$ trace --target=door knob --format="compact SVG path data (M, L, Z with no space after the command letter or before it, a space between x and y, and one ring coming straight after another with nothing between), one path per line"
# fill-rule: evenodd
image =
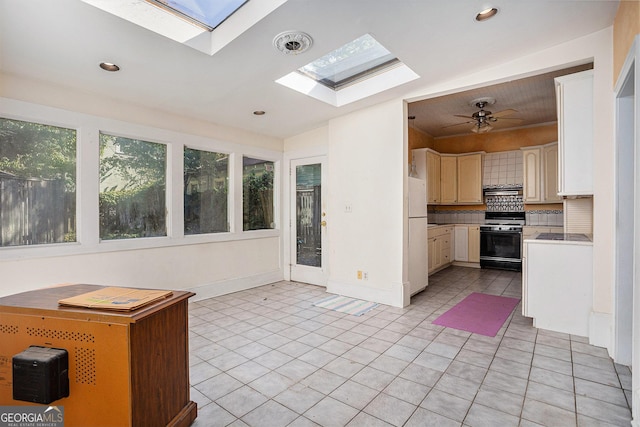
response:
M326 221L322 221L321 224L321 226L326 226L327 224L327 222Z

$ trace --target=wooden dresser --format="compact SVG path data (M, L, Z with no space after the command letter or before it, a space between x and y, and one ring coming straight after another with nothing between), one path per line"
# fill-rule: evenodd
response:
M12 385L12 357L33 345L67 349L69 356L69 396L50 404L64 407L65 426L91 427L96 426L170 426L181 427L190 425L197 416L196 404L190 400L188 341L188 299L193 293L182 291L175 291L165 299L129 312L63 307L58 305L58 300L97 290L104 287L95 285L68 285L32 291L0 298L0 405L31 405L27 402L13 400Z

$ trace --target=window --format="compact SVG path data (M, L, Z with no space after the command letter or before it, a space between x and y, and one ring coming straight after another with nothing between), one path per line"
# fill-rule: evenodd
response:
M166 236L166 145L109 135L100 133L100 187L99 202L100 238L104 240L162 236Z
M243 230L248 230L271 229L275 228L274 217L274 162L246 157L243 157Z
M332 89L338 89L376 72L400 63L394 55L381 45L369 34L365 34L357 39L298 69L299 72Z
M184 153L184 235L209 233L224 232L229 232L228 211L228 203L229 155L227 154L185 148Z
M211 31L214 29L246 3L249 0L218 0L214 1L208 0L146 0L158 6L190 21Z
M0 118L0 246L16 246L71 242L76 241L76 130L3 118Z

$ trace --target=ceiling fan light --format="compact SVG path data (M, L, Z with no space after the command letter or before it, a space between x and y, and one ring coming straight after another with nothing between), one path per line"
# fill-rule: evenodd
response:
M481 22L489 19L496 15L498 13L498 9L493 7L492 8L488 8L479 12L476 16L475 19L476 21Z

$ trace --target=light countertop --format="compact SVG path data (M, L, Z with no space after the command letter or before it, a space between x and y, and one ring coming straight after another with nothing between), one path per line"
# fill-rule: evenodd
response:
M593 245L593 240L592 235L579 233L536 233L524 241L528 243L543 243L566 244L582 244Z

